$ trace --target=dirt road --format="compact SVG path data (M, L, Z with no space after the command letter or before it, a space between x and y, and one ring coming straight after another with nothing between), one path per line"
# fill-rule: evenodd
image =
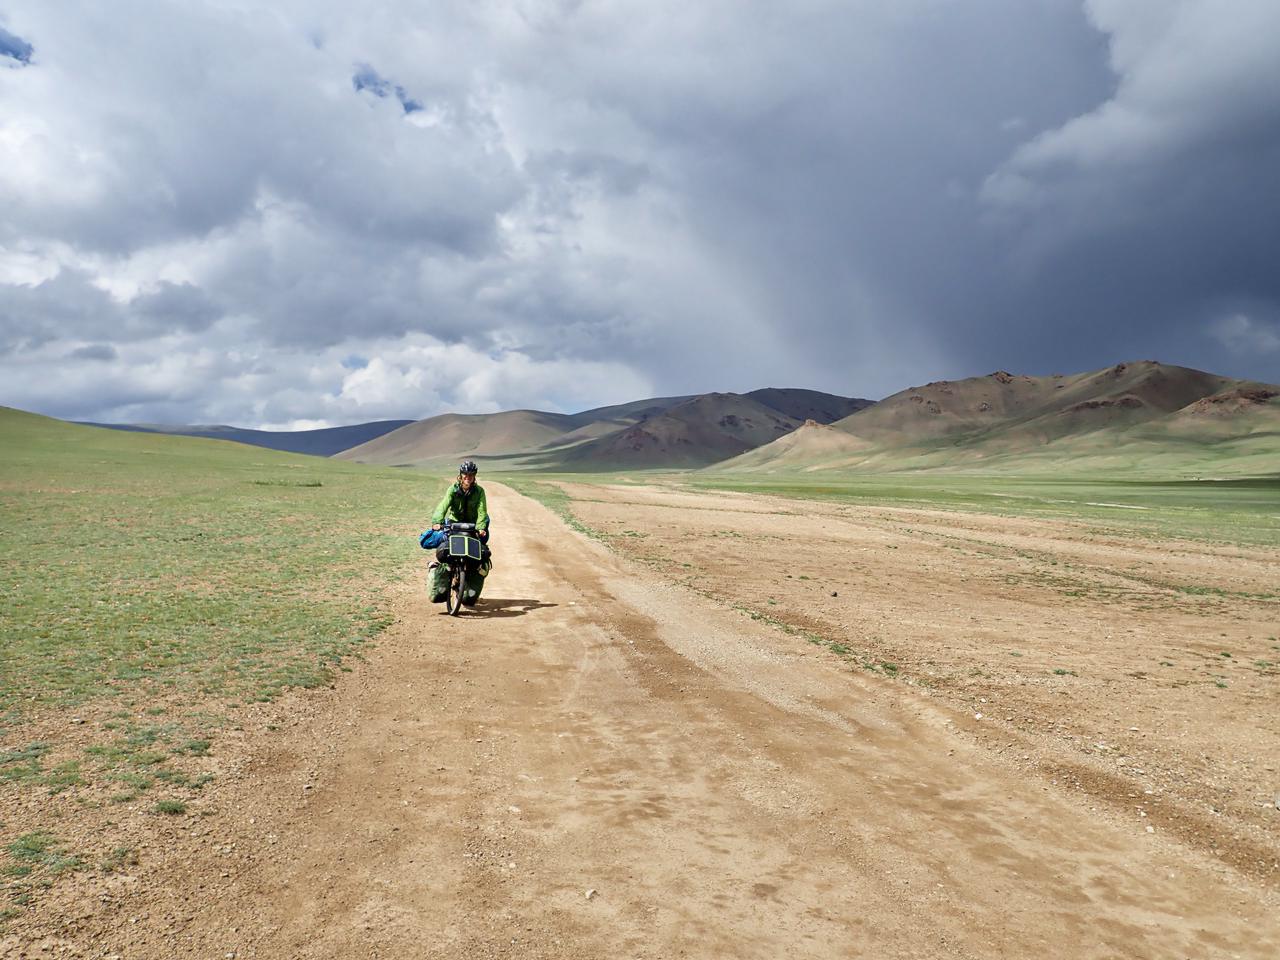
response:
M173 861L151 912L103 943L123 957L411 958L818 957L1275 957L1280 951L1275 892L1160 831L1101 814L1044 778L1029 775L963 734L973 719L897 681L847 669L806 642L703 599L570 530L542 506L493 485L489 495L504 522L485 602L476 614L447 619L414 588L400 597L400 618L365 664L310 721L288 733L246 773L236 812L237 834L196 862Z

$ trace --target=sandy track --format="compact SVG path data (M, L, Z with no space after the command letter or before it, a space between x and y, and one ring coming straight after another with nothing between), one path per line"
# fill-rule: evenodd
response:
M479 614L446 619L415 590L401 597L399 621L359 673L315 718L260 760L236 813L238 867L174 863L165 877L168 901L191 906L184 921L134 937L121 956L394 957L1274 957L1280 950L1280 928L1267 890L1164 835L1099 818L1044 780L1022 774L955 732L966 719L900 683L838 669L804 643L694 596L571 532L543 508L494 484L489 493L503 521L496 568Z

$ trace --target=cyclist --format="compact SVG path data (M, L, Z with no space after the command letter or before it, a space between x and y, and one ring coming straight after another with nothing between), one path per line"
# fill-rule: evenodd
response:
M467 459L460 464L457 479L445 493L432 515L432 530L440 530L445 520L475 524L478 535L484 545L484 556L487 560L490 555L488 543L490 521L484 489L476 483L477 465L473 460ZM448 556L447 543L438 547L436 563L441 562Z

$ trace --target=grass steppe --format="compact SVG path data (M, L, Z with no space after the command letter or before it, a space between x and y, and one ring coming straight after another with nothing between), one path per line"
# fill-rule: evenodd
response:
M421 474L369 468L220 442L81 427L0 408L0 592L0 868L8 884L0 911L11 916L63 873L110 874L137 860L157 834L156 820L211 813L202 803L263 707L291 689L319 687L388 622L384 593L416 546L407 536L433 505L438 485Z
M686 482L698 489L731 491L801 498L806 500L870 504L883 503L977 512L996 516L1035 517L1083 522L1134 535L1280 547L1280 477L1252 477L1218 480L1141 480L1128 475L1115 479L1100 475L1062 475L1051 477L1032 474L984 475L921 473L851 476L749 477L713 474L695 475Z

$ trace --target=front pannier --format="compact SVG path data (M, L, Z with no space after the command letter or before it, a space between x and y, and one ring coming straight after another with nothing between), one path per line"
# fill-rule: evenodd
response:
M440 564L430 570L429 579L429 590L430 602L435 603L445 602L448 595L450 580L450 571L448 565Z

